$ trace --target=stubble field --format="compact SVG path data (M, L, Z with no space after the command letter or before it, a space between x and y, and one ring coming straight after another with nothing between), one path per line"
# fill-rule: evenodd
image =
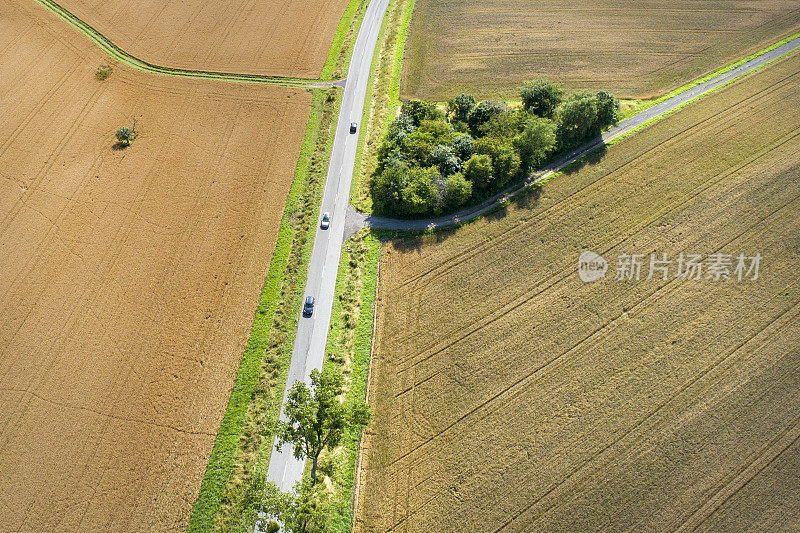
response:
M402 91L403 95L442 101L462 92L488 97L517 98L516 89L524 81L543 76L573 88L608 89L620 96L634 98L652 98L800 30L800 7L792 0L724 1L659 0L611 2L504 0L486 3L476 0L416 0L404 67Z
M242 353L271 256L310 109L311 94L301 90L188 80L144 74L118 67L104 83L95 79L95 68L108 59L89 41L33 1L14 0L0 4L0 241L0 531L161 531L182 529L196 497ZM138 139L128 149L114 149L116 128L129 124L136 115Z
M800 88L800 54L755 74L616 144L582 168L552 179L535 195L459 230L389 244L383 249L369 398L375 414L363 448L356 531L576 531L595 530L666 531L699 529L709 531L793 530L800 521L800 478L796 475L800 446ZM676 280L674 263L668 279L645 280L650 252L676 259L680 253L709 255L713 253L763 255L758 280ZM582 250L593 250L610 260L605 280L587 285L578 279L577 262ZM641 282L615 280L616 260L623 253L645 254Z
M317 0L313 2L298 0L270 0L266 1L240 0L217 2L206 0L60 0L60 4L100 32L122 49L140 59L163 66L187 69L308 78L319 76L348 0Z

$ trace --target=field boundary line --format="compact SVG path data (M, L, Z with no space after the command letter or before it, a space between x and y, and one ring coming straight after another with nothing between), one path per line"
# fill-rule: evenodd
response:
M113 58L128 66L138 70L158 74L199 79L208 79L232 82L304 88L325 88L334 85L334 81L317 78L297 78L243 73L239 74L225 72L178 68L158 65L136 57L121 48L96 29L53 0L35 0L41 5L69 24L96 44L100 49Z

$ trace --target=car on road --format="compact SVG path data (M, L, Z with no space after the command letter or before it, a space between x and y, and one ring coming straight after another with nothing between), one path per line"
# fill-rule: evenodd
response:
M356 122L352 122L350 126L350 133L352 134L356 133L358 124Z
M322 216L320 225L321 229L326 230L330 227L330 216L328 212L324 212Z
M313 296L308 296L305 301L303 308L303 316L309 317L313 314L314 306L315 301Z

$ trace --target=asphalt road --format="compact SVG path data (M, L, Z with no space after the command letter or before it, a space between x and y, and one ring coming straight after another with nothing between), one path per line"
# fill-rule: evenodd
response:
M514 185L502 192L477 205L451 215L430 219L408 220L396 219L362 214L350 208L348 215L348 231L353 232L364 226L381 229L416 231L428 230L446 227L465 222L485 214L538 182L543 180L608 142L627 133L648 121L666 113L720 86L800 47L799 37L747 62L643 111L627 119L604 133L602 137L588 143L555 162L536 172L525 180Z
M345 85L320 212L330 212L331 224L328 230L317 229L310 261L305 295L313 295L316 301L313 315L309 318L301 316L287 379L287 391L298 379L309 383L312 369L321 369L324 359L340 256L345 238L345 224L349 203L350 189L358 142L359 133L349 134L350 122L360 122L362 115L373 56L380 28L389 0L372 0L369 4L357 36ZM268 469L267 479L276 483L281 490L290 490L301 477L305 462L294 459L290 446L285 446L282 452L273 449Z

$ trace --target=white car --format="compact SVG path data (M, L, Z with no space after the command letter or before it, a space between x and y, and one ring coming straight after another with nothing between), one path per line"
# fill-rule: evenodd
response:
M324 212L322 216L320 225L321 229L326 230L330 227L330 216L328 212Z

